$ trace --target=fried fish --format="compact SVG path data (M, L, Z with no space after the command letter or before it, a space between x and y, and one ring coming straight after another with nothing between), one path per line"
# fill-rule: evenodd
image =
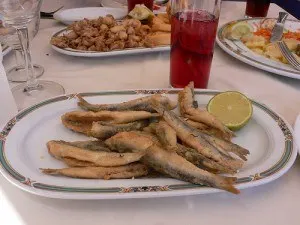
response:
M98 166L117 166L126 165L130 163L138 161L144 156L145 152L131 153L127 153L105 152L99 152L91 151L72 146L56 141L48 141L47 145L49 153L54 157L61 160L64 158L69 158L92 163Z
M46 174L53 175L60 175L74 178L97 179L103 179L107 180L112 179L123 179L137 177L144 176L148 174L148 170L146 166L140 163L133 163L131 164L122 166L114 167L85 167L83 168L75 167L59 169L41 169L42 172Z
M92 104L88 102L79 95L78 98L79 99L78 106L85 110L90 111L98 112L99 111L143 111L154 112L153 108L151 106L151 99L155 96L162 105L171 110L177 107L177 104L165 96L160 95L156 95L143 97L132 100L126 102L114 104Z

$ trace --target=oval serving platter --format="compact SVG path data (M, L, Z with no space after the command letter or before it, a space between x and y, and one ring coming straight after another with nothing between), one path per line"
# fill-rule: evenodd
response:
M227 53L237 59L243 62L255 67L272 73L291 78L300 79L300 71L295 69L290 65L275 61L268 58L260 55L254 52L248 48L239 40L231 40L227 39L224 31L233 24L243 21L249 23L253 27L255 32L257 29L259 24L264 20L269 20L270 18L252 18L248 19L243 19L229 22L220 27L218 31L216 40L219 46ZM292 31L300 31L300 22L295 20L287 20L285 23L285 29Z
M54 50L58 52L66 55L82 57L107 57L111 56L130 55L135 54L152 53L157 52L170 51L170 46L159 46L151 48L142 47L140 48L129 48L121 50L116 50L105 52L89 51L85 51L68 48L60 48L56 46L52 45L51 45ZM66 33L67 32L67 28L65 28L55 33L52 37L60 36Z
M52 158L48 153L45 142L55 139L68 141L87 140L85 136L72 132L63 126L60 119L61 115L66 112L78 109L77 104L76 94L71 94L50 99L35 105L22 111L14 118L10 120L0 134L0 170L7 180L21 189L34 194L51 198L74 199L107 199L130 198L142 198L176 196L220 192L221 190L199 185L192 184L169 178L147 178L112 180L92 180L50 176L41 173L39 168L64 168L63 163ZM252 118L245 128L239 131L233 141L249 150L250 154L246 163L236 176L238 177L237 188L241 189L248 188L264 184L276 179L281 176L292 166L297 154L293 139L292 130L283 118L264 105L252 100L254 110ZM119 91L88 93L80 93L89 101L93 103L118 103L151 94L159 93L167 95L170 99L177 100L178 89L170 90L153 90ZM212 97L219 92L206 90L195 90L195 99L204 107Z

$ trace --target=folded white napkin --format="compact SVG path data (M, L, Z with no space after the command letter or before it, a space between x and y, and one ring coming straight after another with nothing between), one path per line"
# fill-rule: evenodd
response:
M0 44L0 129L5 125L7 121L13 117L18 112L16 104L11 91L9 85L6 75L5 69L4 69L2 61L3 59L2 48Z

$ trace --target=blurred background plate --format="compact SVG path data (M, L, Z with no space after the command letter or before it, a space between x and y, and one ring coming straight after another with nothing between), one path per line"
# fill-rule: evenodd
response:
M127 10L127 0L101 0L101 6L105 7L118 8L126 8ZM154 3L155 4L153 12L155 13L155 14L164 12L166 11L166 7L164 6L162 6L168 2L167 0L155 0Z
M83 20L84 18L91 19L95 19L99 17L100 16L105 16L109 14L113 15L115 19L120 19L124 18L127 14L127 9L119 8L96 7L95 7L88 7L84 8L77 8L62 10L57 12L53 15L54 19L55 19L67 25L68 25L76 21Z

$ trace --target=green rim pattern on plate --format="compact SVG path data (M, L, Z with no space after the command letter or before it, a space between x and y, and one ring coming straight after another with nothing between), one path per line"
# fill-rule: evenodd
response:
M19 182L37 189L60 192L83 193L121 193L144 192L170 191L175 190L182 190L199 188L207 186L202 185L184 184L161 186L153 186L131 187L126 188L124 187L98 188L91 188L69 187L57 186L40 183L24 176L17 172L9 163L5 155L5 140L16 123L38 108L54 103L75 98L78 94L69 94L71 95L61 96L51 99L45 101L28 108L21 112L7 123L0 134L0 164L7 173L10 176ZM265 106L253 100L251 100L253 104L262 110L274 119L277 123L285 138L285 150L279 161L270 168L262 172L238 179L237 183L240 184L262 179L270 176L281 170L288 163L293 151L293 139L292 132L284 121L274 112ZM81 96L117 95L150 94L177 94L180 90L137 90L135 91L118 91L104 92L80 93ZM221 93L216 91L195 91L195 94L200 95L210 95L212 96Z

